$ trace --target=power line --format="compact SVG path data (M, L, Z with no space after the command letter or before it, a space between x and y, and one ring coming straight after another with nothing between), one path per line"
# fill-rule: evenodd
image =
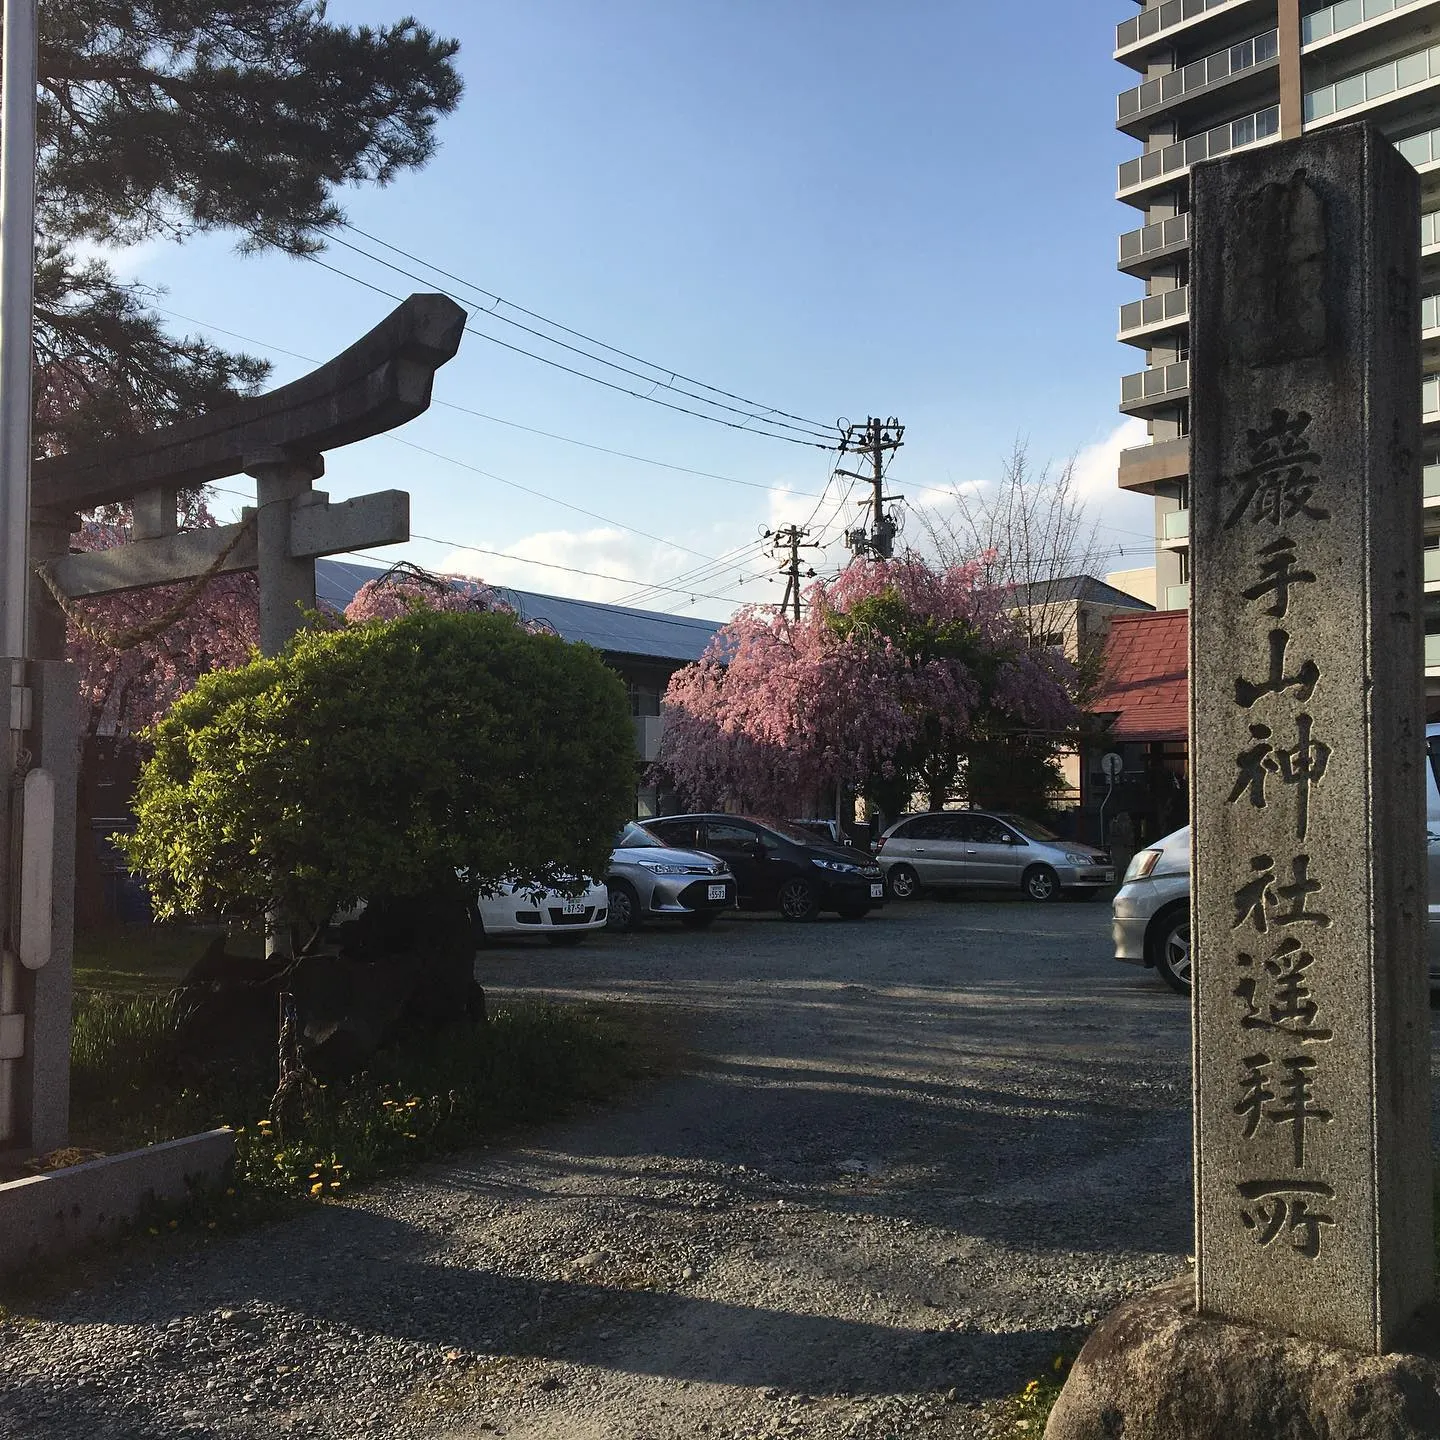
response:
M741 403L752 410L758 410L799 422L811 428L828 434L831 427L819 422L754 401L653 362L556 321L498 295L401 248L346 221L343 227L365 239L494 301L562 332L596 345L632 361Z
M494 336L467 323L465 331L500 347L625 395L736 430L811 448L830 450L838 447L817 440L782 434L770 429L758 429L749 424L700 411L660 398L652 393L646 394L530 351ZM307 254L302 258L398 303L402 297L384 288L329 263L314 255Z
M451 401L437 398L432 400L432 406L458 412L492 423L574 446L674 472L717 481L771 493L775 493L776 486L741 479L737 477L676 464L578 439L486 413ZM161 306L152 306L158 312L259 348L315 365L324 363L317 359ZM786 491L790 494L807 495L813 492Z

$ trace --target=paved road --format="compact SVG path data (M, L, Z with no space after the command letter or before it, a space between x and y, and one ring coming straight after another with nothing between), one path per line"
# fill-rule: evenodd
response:
M0 1330L0 1435L72 1437L373 1435L588 1440L771 1436L864 1440L988 1435L993 1404L1078 1341L1086 1325L1124 1294L1182 1271L1190 1241L1187 1007L1148 974L1109 959L1107 906L965 901L898 906L862 922L799 925L739 916L702 935L658 928L636 937L599 936L574 951L516 947L483 953L479 970L491 994L629 1000L662 1007L694 1054L679 1074L616 1110L547 1130L521 1149L476 1153L296 1221L168 1259L148 1251L113 1281L54 1302L35 1324Z

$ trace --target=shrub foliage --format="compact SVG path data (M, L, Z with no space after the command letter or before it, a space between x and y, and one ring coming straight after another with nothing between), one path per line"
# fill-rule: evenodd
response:
M623 685L593 650L528 630L504 613L443 613L419 609L399 619L336 630L303 631L282 656L203 676L150 733L155 752L141 773L135 833L124 841L132 867L144 876L158 915L253 916L272 909L314 923L363 898L439 895L516 876L542 884L603 872L615 830L631 809L634 780L633 734Z

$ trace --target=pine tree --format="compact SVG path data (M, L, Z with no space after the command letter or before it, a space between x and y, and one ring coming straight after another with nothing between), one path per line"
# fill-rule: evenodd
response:
M136 432L215 405L257 386L269 370L264 362L193 337L170 336L145 286L121 283L92 248L234 230L244 253L276 248L298 256L323 249L324 235L344 222L335 194L343 186L387 182L426 163L435 150L435 121L455 108L463 86L452 61L459 47L409 18L381 27L329 24L323 0L44 0L40 7L36 311L36 453L53 453Z

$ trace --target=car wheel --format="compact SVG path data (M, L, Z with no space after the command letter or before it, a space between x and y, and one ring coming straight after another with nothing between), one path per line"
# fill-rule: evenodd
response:
M698 930L709 928L718 919L718 911L688 913L680 917L682 926L686 928Z
M898 900L909 900L917 898L921 888L917 873L907 864L897 864L890 869L887 875L887 881L891 895Z
M629 932L639 929L641 922L640 906L637 892L629 882L619 879L607 881L608 901L607 929Z
M581 943L585 937L585 932L548 933L545 938L550 945L558 947L572 947Z
M838 909L838 913L841 919L848 920L857 920L862 918L870 912L871 907L867 905L850 905Z
M1052 902L1059 899L1062 892L1058 877L1049 866L1037 865L1026 871L1022 879L1022 888L1025 894L1030 900L1042 903Z
M1152 952L1154 967L1168 986L1177 993L1188 995L1191 991L1192 958L1189 909L1180 909L1162 919L1152 941Z
M777 898L782 917L792 921L812 921L818 913L818 902L813 886L802 877L794 877L781 884Z

